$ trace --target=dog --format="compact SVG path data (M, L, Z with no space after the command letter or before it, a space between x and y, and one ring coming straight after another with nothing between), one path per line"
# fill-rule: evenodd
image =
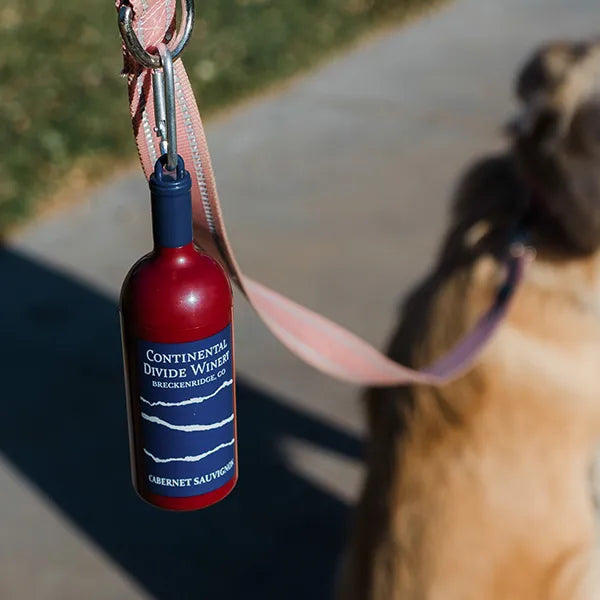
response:
M400 323L389 345L389 357L420 369L434 362L464 336L493 302L502 278L503 258L515 230L524 229L536 255L515 295L505 321L467 374L440 388L422 385L367 390L366 397L368 428L367 473L344 558L337 596L341 600L600 600L600 562L594 488L595 456L600 440L600 39L581 42L559 41L546 44L530 56L518 75L515 89L522 112L508 127L509 141L506 153L482 159L466 173L456 191L451 222L434 269L404 303Z

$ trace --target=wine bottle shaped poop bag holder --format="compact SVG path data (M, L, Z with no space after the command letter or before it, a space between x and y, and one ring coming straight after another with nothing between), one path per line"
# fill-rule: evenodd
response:
M165 154L157 163L150 180L154 250L139 260L130 270L123 284L120 304L133 482L136 490L143 499L160 508L175 510L193 510L206 507L224 498L235 486L237 479L235 388L231 286L223 269L215 260L197 250L192 241L191 179L180 156L175 171L169 172L165 167L168 158Z
M180 156L174 173L166 170L166 154L157 163L150 180L154 250L139 260L128 273L122 288L120 304L127 395L133 486L143 499L160 508L175 510L194 510L208 506L224 498L235 486L237 479L236 419L232 316L232 294L229 280L219 263L196 249L192 240L191 179Z
M230 281L219 263L196 248L193 242L192 209L192 181L177 150L177 126L174 62L190 36L194 4L190 1L185 35L173 53L165 44L158 44L151 72L155 125L162 155L156 162L149 178L154 249L131 268L122 286L120 308L127 400L133 486L143 499L159 508L181 511L204 508L221 500L234 488L238 478L233 334L233 302ZM124 39L131 38L131 7L123 5L119 13Z

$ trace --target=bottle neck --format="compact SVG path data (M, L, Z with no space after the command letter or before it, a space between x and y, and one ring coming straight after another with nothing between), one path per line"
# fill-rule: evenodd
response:
M175 193L164 194L157 190L152 190L151 200L152 206L152 224L155 249L164 248L175 248L185 246L191 243L193 239L191 194L189 190L184 189Z

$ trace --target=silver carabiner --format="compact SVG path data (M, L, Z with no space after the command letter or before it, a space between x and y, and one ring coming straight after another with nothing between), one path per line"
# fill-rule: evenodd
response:
M158 45L161 68L152 70L152 80L154 101L155 123L155 131L161 139L160 146L161 154L167 154L167 169L173 171L177 166L177 144L176 119L175 85L172 54L165 44Z
M133 24L133 9L124 3L119 9L118 20L120 32L125 45L135 60L145 67L155 69L162 68L160 56L151 54L142 46L136 34ZM173 62L179 57L189 40L193 29L195 16L194 0L181 0L182 12L182 17L184 24L183 29L177 37L173 49L169 51Z

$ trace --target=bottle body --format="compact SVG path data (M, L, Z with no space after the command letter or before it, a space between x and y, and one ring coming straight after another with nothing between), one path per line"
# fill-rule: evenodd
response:
M196 510L218 502L232 490L237 481L237 452L232 294L228 279L218 263L189 244L180 248L160 248L142 259L131 269L123 285L120 304L127 398L133 484L138 494L146 501L161 508L175 510Z

